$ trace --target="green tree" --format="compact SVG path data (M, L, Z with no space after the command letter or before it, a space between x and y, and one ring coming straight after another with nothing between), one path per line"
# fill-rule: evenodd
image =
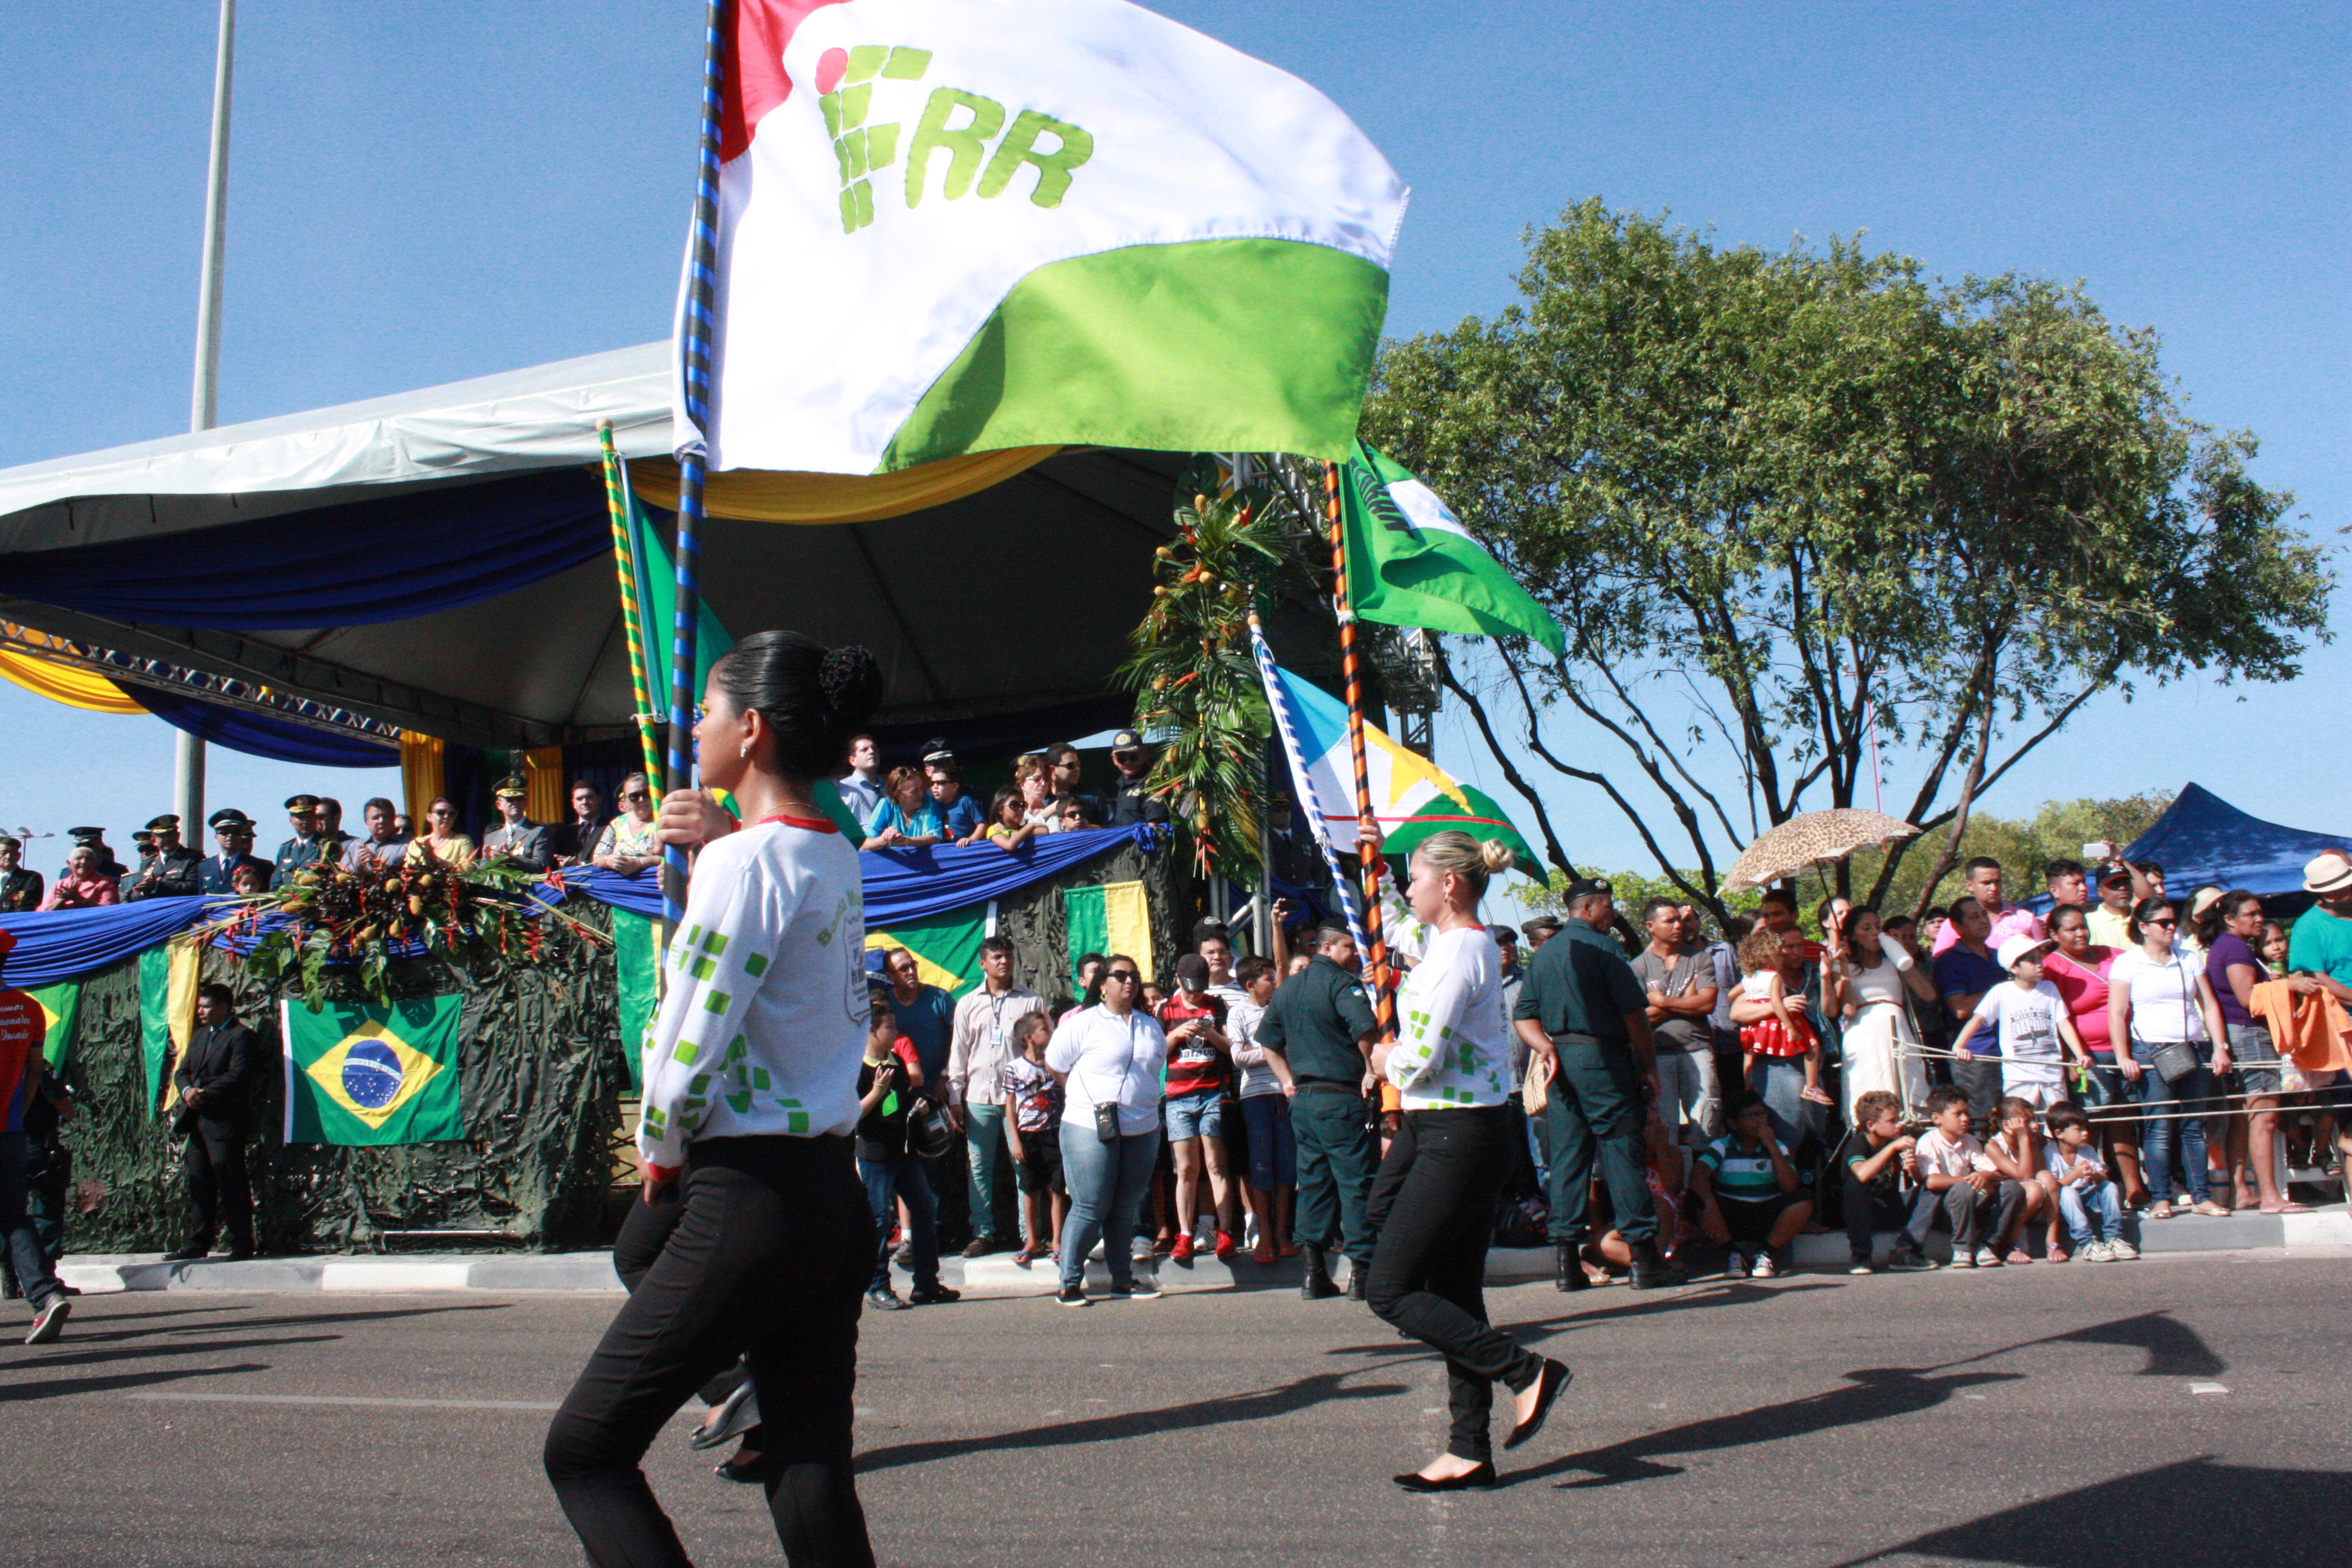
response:
M2319 549L2286 519L2293 498L2253 482L2252 436L2218 434L2187 416L2159 370L2154 331L2116 330L2079 290L2015 275L1941 285L1907 259L1832 241L1824 253L1736 248L1588 201L1531 237L1517 301L1495 317L1389 346L1364 415L1365 435L1427 479L1569 631L1565 658L1505 640L1491 680L1448 677L1562 864L1559 842L1523 763L1596 784L1633 824L1665 877L1721 914L1720 875L1742 844L1801 810L1869 802L1874 744L1906 757L1916 791L1895 810L1928 831L1878 859L1865 886L1841 868L1835 884L1883 902L1905 864L1926 860L1925 887L1956 863L1974 803L2098 692L2202 671L2221 680L2292 679L2306 637L2324 638L2332 577ZM1546 738L1545 716L1562 705L1600 727L1621 760L1566 756ZM1666 802L1674 826L1654 826L1637 797L1646 785Z

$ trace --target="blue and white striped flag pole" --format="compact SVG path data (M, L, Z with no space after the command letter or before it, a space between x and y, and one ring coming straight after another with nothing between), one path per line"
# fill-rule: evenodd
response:
M1354 822L1353 810L1333 811L1316 795L1314 783L1305 757L1297 721L1280 672L1265 638L1257 614L1253 610L1249 622L1252 650L1261 675L1273 721L1298 794L1300 805L1326 860L1334 890L1361 954L1370 951L1357 896L1351 886L1352 869L1330 837L1328 823L1334 818Z

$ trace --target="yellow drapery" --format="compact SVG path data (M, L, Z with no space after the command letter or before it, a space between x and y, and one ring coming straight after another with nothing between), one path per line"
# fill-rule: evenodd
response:
M888 474L866 475L732 470L709 474L705 484L704 510L710 517L799 524L833 524L875 521L899 516L961 499L1013 477L1061 450L1057 446L1009 448L948 458ZM629 468L630 486L648 503L673 510L677 505L680 474L673 459L656 458L633 461Z
M527 789L526 810L530 820L543 825L558 825L569 819L562 747L531 749L523 753Z
M86 710L118 716L144 715L148 710L103 675L7 648L0 650L0 677L47 699Z
M442 739L404 730L400 741L400 762L406 810L415 829L422 834L426 828L426 806L445 791L444 763L446 746Z

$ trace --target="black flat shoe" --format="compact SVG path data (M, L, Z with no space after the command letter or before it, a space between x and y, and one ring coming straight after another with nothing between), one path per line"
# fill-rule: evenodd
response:
M1504 1444L1506 1449L1516 1448L1534 1437L1542 1427L1556 1399L1573 1379L1571 1369L1557 1361L1546 1357L1539 1374L1537 1401L1531 1414L1515 1426Z
M720 1479L742 1484L757 1484L761 1480L760 1458L757 1454L739 1455L713 1468L713 1474Z
M1498 1478L1493 1465L1489 1461L1458 1476L1441 1479L1431 1479L1416 1472L1392 1476L1393 1484L1410 1492L1431 1493L1487 1489L1496 1485Z

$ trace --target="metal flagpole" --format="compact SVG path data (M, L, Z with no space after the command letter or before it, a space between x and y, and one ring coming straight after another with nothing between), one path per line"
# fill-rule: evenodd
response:
M676 578L666 789L692 787L698 603L698 531L702 523L706 454L701 435L708 430L720 141L726 47L727 0L708 0L698 174L691 231L688 296L680 324L683 339L683 401L696 434L679 457L680 486L676 543ZM665 847L663 887L666 917L674 923L682 917L687 865L682 847Z
M1374 820L1370 791L1367 749L1363 727L1360 666L1345 553L1338 464L1324 464L1326 518L1334 566L1334 591L1339 624L1349 742L1360 826ZM1375 984L1377 1016L1383 1038L1393 1037L1394 1005L1378 899L1378 852L1360 840L1358 847L1362 919Z
M659 776L663 768L654 733L654 698L648 680L640 612L636 600L635 545L628 523L628 507L625 476L612 438L610 420L600 420L598 426L625 637L633 682L633 703L648 781Z
M219 20L192 400L191 433L211 429L215 423L223 259L225 253L225 210L229 137L236 0L222 0ZM203 740L185 731L175 731L174 774L174 810L181 818L184 842L198 842L203 820L205 751Z

